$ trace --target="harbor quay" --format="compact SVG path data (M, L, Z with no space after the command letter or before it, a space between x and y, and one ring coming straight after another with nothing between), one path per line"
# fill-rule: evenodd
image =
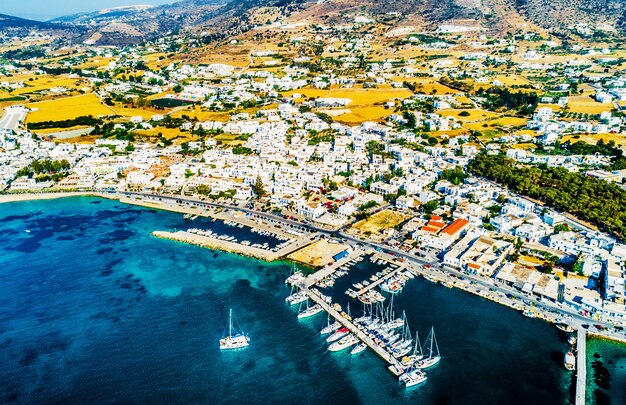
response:
M576 388L575 405L584 405L586 400L586 383L587 379L586 366L586 340L587 334L583 328L579 328L577 332L577 350L576 373Z
M243 244L238 242L201 235L185 231L168 232L164 231L154 231L152 235L159 238L172 240L227 252L255 258L271 262L282 258L292 252L310 244L317 237L315 234L303 236L291 241L292 242L276 251Z

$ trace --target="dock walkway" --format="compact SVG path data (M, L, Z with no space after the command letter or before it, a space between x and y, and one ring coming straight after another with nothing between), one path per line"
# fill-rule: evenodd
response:
M301 291L308 295L311 300L320 305L329 314L338 321L371 349L388 363L396 368L396 370L403 370L404 368L400 362L389 353L370 338L364 331L359 328L351 321L345 318L336 310L318 295L303 285L301 285Z
M363 255L365 253L359 249L354 249L356 250L351 251L347 256L327 266L312 274L307 277L305 283L307 288L312 286L319 281L329 276L335 272L338 268L346 264L351 260L355 259Z
M357 292L356 291L357 296L361 295L374 288L383 282L387 280L397 274L397 273L402 271L406 269L406 265L402 265L377 280L373 282L372 282Z
M577 343L577 357L576 361L577 371L576 392L575 405L584 405L586 400L586 331L582 328L578 328Z

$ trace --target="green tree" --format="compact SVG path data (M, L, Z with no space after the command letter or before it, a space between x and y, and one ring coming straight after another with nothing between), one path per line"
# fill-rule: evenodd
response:
M260 198L266 195L266 192L264 184L260 175L258 175L255 182L252 187L252 189L257 198Z

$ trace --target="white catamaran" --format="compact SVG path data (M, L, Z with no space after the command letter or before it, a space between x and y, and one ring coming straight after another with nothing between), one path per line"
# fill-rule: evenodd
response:
M220 350L243 348L248 346L250 341L249 337L242 333L238 333L236 332L233 336L233 321L232 309L229 310L229 326L228 335L220 339Z

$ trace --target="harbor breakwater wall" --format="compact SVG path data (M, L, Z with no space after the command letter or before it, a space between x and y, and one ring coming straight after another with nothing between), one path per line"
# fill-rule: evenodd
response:
M203 247L227 252L264 260L269 262L277 260L281 257L277 252L256 248L251 246L247 246L237 243L190 233L183 231L170 232L162 231L155 231L151 234L158 238L167 239Z

